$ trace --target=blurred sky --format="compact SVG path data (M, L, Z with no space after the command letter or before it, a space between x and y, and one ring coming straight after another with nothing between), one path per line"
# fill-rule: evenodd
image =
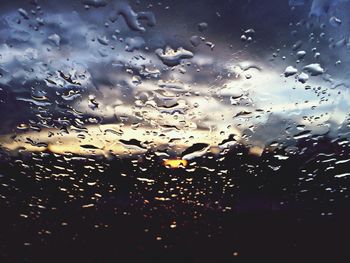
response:
M316 134L336 135L347 133L349 97L347 72L349 68L349 19L344 10L349 7L348 1L299 1L277 0L161 1L38 1L8 1L1 3L0 40L0 86L1 134L19 133L15 126L22 124L54 132L63 127L69 129L96 125L121 124L120 128L131 132L132 125L145 132L149 129L168 134L166 138L173 136L181 138L187 133L199 136L195 141L206 140L219 142L234 133L247 143L262 145L277 139L284 140L298 133L303 129L310 129ZM166 65L156 52L165 52L167 46L171 56L180 48L191 52L194 57L176 60L175 65ZM306 66L319 64L323 74L313 74ZM284 73L288 65L298 70L294 75L286 77ZM298 81L298 76L302 73L308 77L306 82ZM191 44L191 38L199 42L198 46ZM201 138L202 131L208 134Z

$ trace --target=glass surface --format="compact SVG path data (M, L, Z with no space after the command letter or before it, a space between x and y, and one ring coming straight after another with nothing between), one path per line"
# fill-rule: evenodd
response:
M324 259L334 262L350 262L349 250L350 108L349 80L350 64L350 3L346 0L164 0L157 1L69 0L1 0L0 6L0 262L275 262L303 262Z

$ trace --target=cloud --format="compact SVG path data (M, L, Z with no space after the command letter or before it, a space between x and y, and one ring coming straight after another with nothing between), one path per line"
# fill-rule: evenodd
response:
M29 12L27 7L7 7L3 11L3 18L0 24L0 74L0 93L6 102L0 106L5 113L0 118L4 124L0 133L18 132L15 127L23 122L33 129L49 131L79 129L91 125L123 124L126 128L135 125L161 131L167 136L174 131L187 131L195 136L205 132L221 139L209 138L217 143L231 134L251 130L255 136L247 136L247 143L264 144L282 130L265 127L278 126L274 120L279 119L302 124L316 130L323 125L335 130L346 120L348 103L346 99L348 78L344 73L347 69L347 39L339 43L347 28L342 22L341 28L325 27L323 32L312 27L313 19L303 24L276 24L276 31L268 28L282 17L278 12L279 4L268 6L260 14L255 7L260 1L251 2L252 8L245 16L231 18L224 12L220 19L216 16L208 18L208 28L200 33L192 17L182 21L182 17L190 11L180 2L167 9L157 6L152 9L142 4L131 6L125 2L119 4L90 1L84 3L97 8L84 9L84 5L73 7L68 2L58 7L52 2L34 12ZM320 65L322 69L317 76L310 75L305 83L297 80L307 65ZM293 67L299 73L286 78L283 74L286 67ZM302 11L290 17L307 19L305 7L298 6ZM251 34L251 43L242 42L240 33ZM193 46L190 40L193 35L198 35L199 45ZM261 23L261 17L266 16L266 12L276 13L278 17L270 16ZM205 7L199 17L206 17L212 10ZM238 6L232 4L226 11L237 12ZM18 8L26 10L28 19L18 12ZM329 35L333 40L322 39L322 33ZM187 26L179 28L180 20ZM340 19L347 21L339 11ZM303 51L303 56L298 55L298 51Z

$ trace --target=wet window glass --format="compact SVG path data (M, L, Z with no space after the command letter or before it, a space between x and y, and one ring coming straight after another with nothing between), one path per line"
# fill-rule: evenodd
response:
M349 243L350 117L349 71L350 67L350 1L344 0L129 0L19 0L3 1L0 6L0 262L241 262L273 260L303 262L308 259L326 258L333 262L347 262L350 258L347 247Z

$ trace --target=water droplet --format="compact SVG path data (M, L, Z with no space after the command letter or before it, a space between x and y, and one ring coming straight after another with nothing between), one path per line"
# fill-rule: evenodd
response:
M285 70L284 72L284 76L287 77L294 75L299 71L294 67L292 66L288 66Z
M315 76L320 75L324 73L324 69L319 65L321 64L315 63L314 64L310 64L304 67L303 69L311 74L311 76Z
M193 57L193 53L181 47L176 50L171 49L173 48L168 47L167 46L165 50L161 49L157 49L155 52L157 56L161 59L164 64L168 66L175 66L179 64L180 64L183 59L189 59Z

